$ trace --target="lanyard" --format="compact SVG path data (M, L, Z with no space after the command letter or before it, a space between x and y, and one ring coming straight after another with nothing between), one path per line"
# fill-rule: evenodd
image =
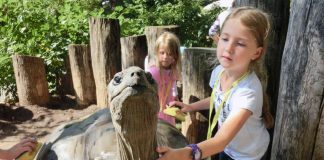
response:
M231 87L225 92L224 97L220 104L217 108L217 111L214 117L212 123L211 122L211 117L213 109L215 109L214 105L214 101L216 89L220 80L222 74L224 70L220 72L215 82L211 96L210 101L209 118L209 123L208 128L207 139L211 138L212 134L212 132L214 129L217 123L217 122L220 112L228 98L231 92L232 92L232 88L235 88L241 80L242 80L247 76L249 72L247 72L238 79L232 83Z
M161 84L162 82L161 86L162 85L160 94L159 98L160 96L159 100L160 98L160 110L161 112L167 107L165 106L169 93L170 95L171 84L172 86L172 81L170 78L167 85L167 88L165 88L165 84L164 77L163 77L160 69L160 76L162 81ZM172 73L171 71L171 75L172 77Z

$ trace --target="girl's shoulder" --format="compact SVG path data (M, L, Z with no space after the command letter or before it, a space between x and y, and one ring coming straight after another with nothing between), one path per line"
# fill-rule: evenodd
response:
M217 76L218 75L222 72L224 68L220 65L217 65L213 70L211 76L212 77L216 78Z
M245 79L241 81L238 85L233 91L231 97L231 103L235 106L240 106L237 108L245 108L249 110L257 117L261 115L262 110L263 96L263 92L261 84L255 73L251 72Z
M256 89L262 89L261 81L259 79L254 71L250 72L248 76L243 80L242 85L248 86L249 88Z
M216 79L217 79L219 74L220 74L223 69L224 68L220 65L219 65L215 67L212 72L211 75L209 83L210 87L214 88L212 87L214 86Z
M150 66L148 69L148 70L151 74L155 73L159 73L159 68L154 65L155 66Z
M159 68L155 66L150 66L148 69L148 73L149 71L154 79L159 79L160 73Z
M218 65L214 67L213 72L218 73L224 69L221 65Z
M243 94L250 93L248 94L262 95L262 86L260 81L254 72L252 72L248 74L248 76L241 81L236 88L235 91L236 94Z

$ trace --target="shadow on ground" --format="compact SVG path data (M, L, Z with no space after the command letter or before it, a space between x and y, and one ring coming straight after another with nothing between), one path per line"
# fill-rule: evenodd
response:
M8 121L13 122L24 122L33 118L33 112L28 109L27 109L23 107L17 107L9 106L4 104L0 104L0 120Z
M17 128L14 124L2 122L0 120L0 140L4 138L7 134L8 133L14 134L17 130Z
M75 96L67 95L52 95L50 99L50 101L47 105L47 108L57 110L65 110L70 109L81 110L86 108L90 105L82 106L81 106L76 103L76 99Z

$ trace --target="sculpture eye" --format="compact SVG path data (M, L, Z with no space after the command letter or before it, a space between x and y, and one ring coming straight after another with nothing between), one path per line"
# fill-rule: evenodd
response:
M113 85L115 86L120 84L122 80L122 77L118 75L116 75L113 79Z
M151 84L155 83L155 81L152 77L151 73L147 72L146 73L146 77L149 83Z

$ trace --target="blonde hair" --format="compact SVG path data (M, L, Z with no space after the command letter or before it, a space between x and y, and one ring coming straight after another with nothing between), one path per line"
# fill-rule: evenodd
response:
M241 23L249 29L252 34L256 39L257 46L263 48L262 52L260 57L251 61L249 69L254 71L260 80L262 84L263 90L263 100L262 117L265 124L266 128L272 128L274 124L273 116L271 115L269 102L268 101L268 97L265 91L267 87L267 77L266 72L264 68L264 61L265 51L267 48L271 25L270 23L269 16L264 12L258 9L250 7L241 7L234 9L226 19L224 24L230 19L239 19Z
M175 62L176 63L171 64L171 68L172 72L175 77L175 78L179 79L181 75L181 64L180 45L180 41L178 37L173 33L169 32L163 32L157 39L155 43L155 55L159 54L158 53L158 51L161 46L165 46L172 57L174 58ZM159 69L160 67L160 65L157 59L155 62L155 64Z

